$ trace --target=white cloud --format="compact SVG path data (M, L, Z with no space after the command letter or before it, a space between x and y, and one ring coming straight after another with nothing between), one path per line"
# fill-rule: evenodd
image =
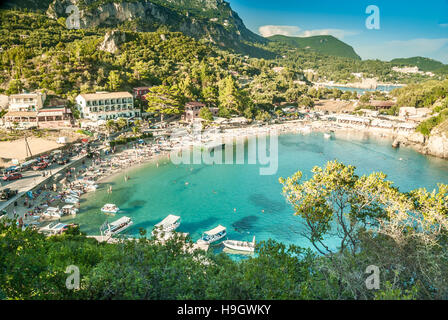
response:
M302 29L297 26L290 26L270 25L266 25L259 27L259 33L264 37L269 37L275 35L280 35L302 37L308 37L320 35L331 35L337 38L341 39L347 36L359 34L356 32L347 30L337 29L327 29L305 30L301 31Z
M269 37L275 35L295 36L299 36L298 35L300 28L296 26L286 26L267 25L259 27L259 33L264 37Z
M448 23L442 23L438 25L441 27L448 27Z

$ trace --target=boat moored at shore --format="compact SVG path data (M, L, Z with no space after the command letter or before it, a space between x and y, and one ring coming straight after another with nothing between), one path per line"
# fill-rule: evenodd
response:
M125 216L111 223L106 222L102 227L100 231L104 230L104 235L109 236L111 236L119 233L123 231L133 225L133 221L128 217Z
M231 240L227 240L223 241L223 245L227 248L232 250L248 252L254 252L255 250L255 237L254 235L252 242L244 241Z
M204 232L204 233L201 238L197 242L197 244L209 244L217 242L223 239L227 234L226 229L223 225L218 225L218 226L211 230Z
M180 216L176 216L171 214L164 219L160 222L154 226L154 230L152 231L152 235L154 236L158 233L167 233L175 231L180 225Z

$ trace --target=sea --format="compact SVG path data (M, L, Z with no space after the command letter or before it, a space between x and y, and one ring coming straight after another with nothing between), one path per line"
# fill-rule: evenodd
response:
M265 166L258 164L249 164L246 157L243 164L175 164L167 158L148 163L132 169L126 170L103 183L97 191L83 196L78 215L73 219L67 221L79 223L82 231L92 235L100 235L99 227L107 220L111 222L122 216L127 216L133 219L134 225L126 230L124 236L139 237L140 230L146 230L149 237L154 226L168 215L173 214L181 217L181 224L177 231L188 233L195 242L204 232L220 225L227 227L228 239L252 241L254 235L257 241L272 239L287 244L291 244L313 249L304 234L304 225L302 219L294 214L293 208L285 200L279 178L290 176L299 170L303 172L304 180L312 177L311 169L315 166L324 166L329 161L336 159L348 165L354 165L358 175L369 174L375 171L385 172L389 179L404 192L423 187L432 190L440 183L448 184L448 161L423 155L410 148L391 148L391 139L359 133L337 133L330 139L325 139L322 132L313 132L308 134L287 134L278 136L278 171L271 175L260 175L260 168ZM105 203L114 203L122 210L113 217L103 214L100 209ZM332 247L337 245L337 239L327 239ZM112 184L112 194L106 191ZM125 181L125 176L130 176L129 180ZM247 141L244 150L247 154Z

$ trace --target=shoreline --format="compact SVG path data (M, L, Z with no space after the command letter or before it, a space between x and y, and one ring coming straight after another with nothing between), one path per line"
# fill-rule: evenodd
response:
M170 153L174 150L180 151L191 147L205 147L210 140L223 142L230 138L234 142L241 139L245 140L257 136L275 134L279 135L298 134L306 135L315 132L326 133L331 132L336 139L354 140L354 136L361 138L370 137L386 139L391 143L397 139L401 139L410 135L409 133L397 131L393 129L372 127L343 123L338 123L320 120L316 121L295 120L282 123L259 126L248 126L233 128L226 128L217 133L212 134L207 141L195 146L185 145L181 141L167 140L157 141L164 135L156 136L142 146L134 143L118 146L115 152L96 159L86 159L85 164L76 166L73 184L77 181L82 183L88 180L98 186L106 186L120 175L125 174L127 170L136 170L146 165L160 161L167 161L170 157ZM62 201L59 196L71 188L66 186L62 181L55 182L58 189L54 191L40 188L36 191L37 187L33 188L39 196L33 202L41 203L31 209L33 210L46 202L50 206L54 206L53 201ZM30 214L30 207L20 204L17 208L20 217L24 219L24 223L29 225L34 223L26 220L26 213ZM43 227L47 223L55 220L45 218L41 215L39 222L39 227ZM85 199L92 196L95 192L86 191L79 197ZM411 145L403 145L421 153L421 151ZM77 207L80 207L78 202Z
M262 135L270 135L274 130L278 135L295 134L308 134L314 132L324 133L332 130L336 135L353 134L366 135L377 138L389 140L391 144L397 139L405 139L409 133L397 132L387 128L380 128L368 127L345 124L336 124L326 121L295 121L285 122L287 123L265 125L261 127L253 127L249 126L240 128L226 129L231 132L225 132L218 134L216 138L224 141L231 138L235 141L239 139L246 139ZM104 184L110 182L119 175L124 173L125 170L134 170L159 160L167 160L172 150L163 152L159 154L151 156L148 158L139 159L139 163L133 163L109 174L105 174L95 182ZM419 148L410 145L403 145L425 155L445 160L430 154L423 154ZM117 157L125 153L129 153L130 149L124 149L115 154L112 158ZM190 146L175 149L179 151L192 147ZM247 130L253 129L241 135L235 135ZM227 136L226 133L232 133L232 136ZM207 146L203 142L200 147ZM354 137L346 138L350 140ZM307 131L308 127L310 131Z

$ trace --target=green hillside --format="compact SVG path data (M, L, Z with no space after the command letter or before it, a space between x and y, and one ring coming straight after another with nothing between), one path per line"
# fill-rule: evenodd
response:
M416 66L422 71L426 71L433 72L441 69L442 68L446 67L443 63L433 59L422 57L414 57L410 58L400 58L394 59L390 61L393 65L398 66Z
M296 48L305 49L311 49L323 54L334 56L350 58L361 60L361 59L357 54L352 47L345 43L330 35L317 36L307 37L291 37L280 35L275 35L267 38L271 40L284 43Z

